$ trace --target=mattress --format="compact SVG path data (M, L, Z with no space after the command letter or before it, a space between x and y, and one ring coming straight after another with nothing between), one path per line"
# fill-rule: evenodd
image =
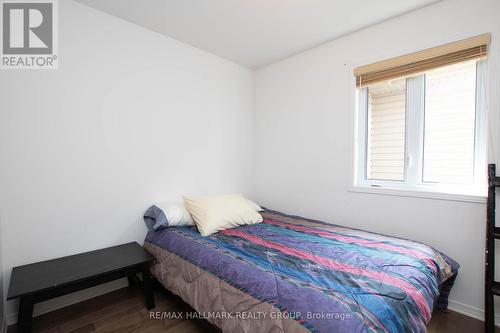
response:
M458 264L450 258L428 246L414 241L391 237L267 210L263 214L263 223L225 230L208 237L202 237L194 227L176 227L148 233L144 246L157 258L151 272L164 286L192 306L200 315L226 332L425 332L434 307L447 307L447 297L458 271Z

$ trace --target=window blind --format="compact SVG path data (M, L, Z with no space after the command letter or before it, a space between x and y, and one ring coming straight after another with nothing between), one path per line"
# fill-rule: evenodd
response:
M354 74L356 77L356 86L360 87L382 81L400 77L406 77L441 67L471 60L484 58L487 54L487 50L491 37L489 33L478 36L414 53L390 59L372 64L361 66L354 69Z

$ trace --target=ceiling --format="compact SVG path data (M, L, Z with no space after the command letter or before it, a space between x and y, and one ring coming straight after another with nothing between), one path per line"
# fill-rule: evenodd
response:
M270 0L76 0L82 3L171 37L224 58L253 69L260 68L276 61L352 32L402 14L435 2L436 0Z

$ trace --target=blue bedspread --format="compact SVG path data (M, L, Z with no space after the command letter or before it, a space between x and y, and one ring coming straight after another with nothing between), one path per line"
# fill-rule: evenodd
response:
M456 262L430 247L417 242L366 232L284 214L272 211L263 212L264 221L260 224L244 226L219 232L209 237L202 237L194 227L177 227L149 233L146 240L177 255L260 300L270 303L280 310L295 314L295 319L312 332L426 332L426 327L441 290L445 293L438 302L441 307L447 306L446 298L456 276L458 268Z

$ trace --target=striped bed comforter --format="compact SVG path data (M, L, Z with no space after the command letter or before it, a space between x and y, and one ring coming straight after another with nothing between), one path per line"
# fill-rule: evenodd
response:
M148 233L144 246L157 257L157 267L153 267L153 273L169 289L178 294L198 311L226 311L263 309L267 312L275 311L286 316L258 317L254 314L243 318L220 316L208 319L224 331L326 332L425 332L434 306L447 306L447 295L457 274L458 263L428 246L415 242L324 223L266 210L263 223L226 230L208 237L202 237L194 227L176 227ZM192 278L200 272L206 273L206 280ZM182 266L185 261L191 268L173 267ZM178 261L167 263L173 255ZM209 293L202 297L205 289L211 289Z

